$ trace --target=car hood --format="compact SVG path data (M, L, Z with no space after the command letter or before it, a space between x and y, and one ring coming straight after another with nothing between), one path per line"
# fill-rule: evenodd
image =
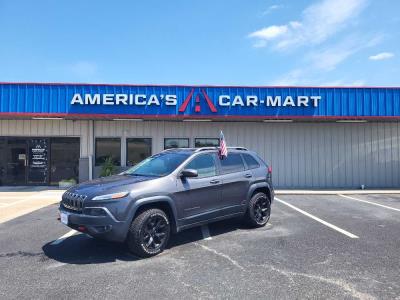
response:
M102 194L106 192L115 192L122 191L125 185L128 191L132 187L130 186L137 183L156 179L158 177L142 176L120 175L115 175L113 176L105 177L85 182L75 186L67 191L70 192L89 196Z

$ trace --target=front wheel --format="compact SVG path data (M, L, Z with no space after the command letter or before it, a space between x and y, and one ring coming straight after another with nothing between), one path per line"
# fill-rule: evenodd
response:
M141 257L149 257L157 255L163 251L168 242L170 234L170 225L168 217L163 210L157 209L150 209L142 212L134 219L129 230L127 242L129 249L135 254Z
M253 195L249 202L247 211L246 215L246 219L249 224L254 227L261 227L266 225L269 220L270 216L271 208L270 201L265 193L261 192Z

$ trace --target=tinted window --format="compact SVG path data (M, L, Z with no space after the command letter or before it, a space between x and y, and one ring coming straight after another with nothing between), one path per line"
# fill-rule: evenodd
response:
M248 154L243 154L243 157L249 169L259 168L258 167L260 166L256 159L252 156Z
M171 152L167 151L152 156L144 160L135 166L131 168L124 172L125 174L141 176L154 176L159 177L167 175L174 171L178 166L190 156L191 152Z
M203 147L218 147L219 145L219 139L217 138L196 138L195 141L195 146L196 148Z
M241 154L233 153L228 153L228 156L220 161L221 165L221 169L222 173L230 173L243 171L245 169L243 161L240 155Z
M103 164L107 160L105 159L111 158L113 162L114 165L118 166L120 165L121 157L121 142L119 138L96 138L95 145L95 165L98 166Z
M151 138L128 138L126 143L127 149L127 166L132 166L138 163L151 155Z
M215 176L216 174L216 169L215 162L212 155L210 154L203 154L193 159L190 163L185 166L185 169L194 169L198 171L198 177L206 177Z
M79 171L80 143L80 138L52 138L50 142L50 156L51 160L50 177L50 184L58 184L59 181L67 179L68 180L73 179L78 183Z
M165 138L164 141L164 149L179 148L188 148L189 146L189 139L187 138Z

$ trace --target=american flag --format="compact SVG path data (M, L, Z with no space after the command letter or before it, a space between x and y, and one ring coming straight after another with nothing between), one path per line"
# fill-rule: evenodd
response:
M227 147L224 136L222 130L220 133L220 138L219 155L221 159L226 158L228 154Z

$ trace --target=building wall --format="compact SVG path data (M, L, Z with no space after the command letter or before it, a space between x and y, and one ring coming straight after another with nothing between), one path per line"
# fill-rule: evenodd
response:
M80 153L81 157L86 157L91 153L93 153L93 145L91 139L92 132L91 131L91 121L54 120L0 120L0 136L23 136L30 137L28 136L49 137L67 136L70 137L80 137L80 144L81 142Z
M122 164L125 164L125 137L151 137L153 154L163 150L164 137L183 137L190 138L190 145L193 146L195 137L218 137L219 130L223 130L228 146L244 146L257 152L272 166L275 186L281 188L358 188L363 183L367 188L378 187L400 187L400 122L336 123L273 123L251 122L178 122L156 121L143 122L131 121L94 121L94 133L96 137L121 137L121 154ZM0 136L81 136L81 157L93 156L92 121L71 121L59 120L51 121L25 120L14 121L1 120L0 125Z

